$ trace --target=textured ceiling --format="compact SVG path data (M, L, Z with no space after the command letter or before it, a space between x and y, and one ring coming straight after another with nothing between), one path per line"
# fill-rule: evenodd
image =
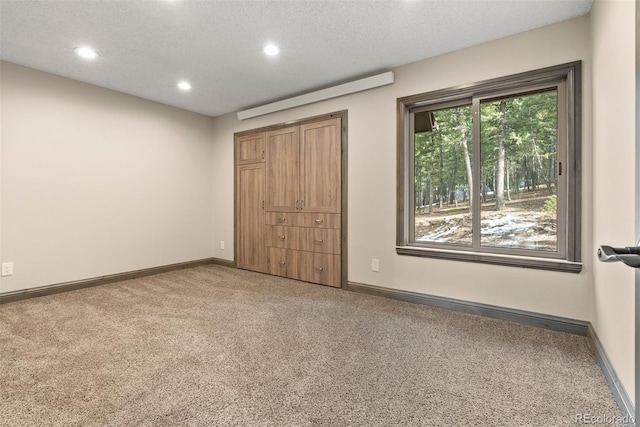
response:
M591 10L591 0L468 0L292 1L276 0L249 1L139 0L119 1L99 0L65 1L0 0L0 59L212 116L236 111L369 75L422 59L586 14ZM75 55L72 48L84 45L92 46L101 56L88 62ZM267 58L260 49L269 42L280 45L281 55ZM185 93L174 86L181 78L190 81L194 89Z

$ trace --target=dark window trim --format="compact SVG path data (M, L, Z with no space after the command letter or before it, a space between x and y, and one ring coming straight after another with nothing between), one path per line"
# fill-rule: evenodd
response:
M569 63L493 79L405 97L397 99L397 213L396 250L398 254L414 256L514 266L576 273L582 270L581 257L581 129L582 124L581 111L582 98L581 61ZM453 245L431 245L427 247L410 243L411 232L410 227L412 222L407 215L411 214L411 195L407 194L413 174L413 167L407 168L411 158L408 152L410 133L409 112L431 104L455 104L466 99L491 97L495 94L517 91L521 87L526 91L529 87L546 85L552 86L566 84L566 98L558 102L566 102L567 123L565 129L567 141L566 146L566 207L564 217L565 227L564 240L565 238L564 257L546 256L542 253L532 252L530 256L521 250L501 250L477 251L472 248L457 248Z

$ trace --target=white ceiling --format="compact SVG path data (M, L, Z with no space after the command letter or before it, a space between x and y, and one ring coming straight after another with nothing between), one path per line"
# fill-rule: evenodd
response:
M586 14L590 11L592 0L397 0L359 1L263 0L259 1L187 0L98 0L64 1L0 0L0 59L211 116L237 111L373 74L415 61ZM73 48L85 45L92 46L101 56L89 62L75 55ZM260 49L268 42L279 44L282 53L276 57L266 57ZM175 88L181 78L190 81L194 89L186 93Z

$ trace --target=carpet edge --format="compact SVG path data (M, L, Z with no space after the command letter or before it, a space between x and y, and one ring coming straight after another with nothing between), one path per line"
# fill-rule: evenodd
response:
M617 404L625 419L627 427L635 427L635 407L619 378L609 358L607 353L598 336L592 324L589 322L588 331L588 336L595 347L597 359L607 383Z
M218 258L211 257L202 259L136 270L74 281L72 281L3 293L0 293L0 304L8 303L33 298L71 291L86 288L148 276L178 270L213 264L235 268L235 262Z

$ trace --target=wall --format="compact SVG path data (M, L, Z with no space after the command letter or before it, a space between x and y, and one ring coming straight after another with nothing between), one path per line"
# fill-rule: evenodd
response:
M604 1L596 0L591 13L591 37L593 53L592 81L593 89L593 169L594 192L593 207L594 229L594 245L630 246L634 244L635 210L634 198L636 189L633 181L635 162L635 6L633 1ZM594 328L605 348L611 361L627 392L634 399L634 271L619 264L595 263L594 268L594 296L591 318Z
M0 69L2 125L1 134L1 246L2 262L14 261L15 274L0 279L0 293L211 257L213 253L213 206L211 199L213 184L211 133L213 119L134 97L3 62Z
M246 130L340 110L348 110L348 280L357 282L448 297L578 319L588 320L591 301L594 262L591 229L592 182L590 173L584 173L583 219L584 271L579 274L573 274L402 256L395 253L396 201L396 98L578 60L584 60L585 123L590 123L590 66L589 17L584 17L408 65L395 69L396 82L392 85L240 122L234 113L219 117L214 120L214 149L215 175L214 199L219 201L214 230L215 257L233 260L233 248L228 243L225 250L218 249L220 240L233 242L233 187L227 184L233 179L233 132ZM590 125L584 125L584 163L590 166L592 158ZM380 259L380 273L370 272L371 258Z

